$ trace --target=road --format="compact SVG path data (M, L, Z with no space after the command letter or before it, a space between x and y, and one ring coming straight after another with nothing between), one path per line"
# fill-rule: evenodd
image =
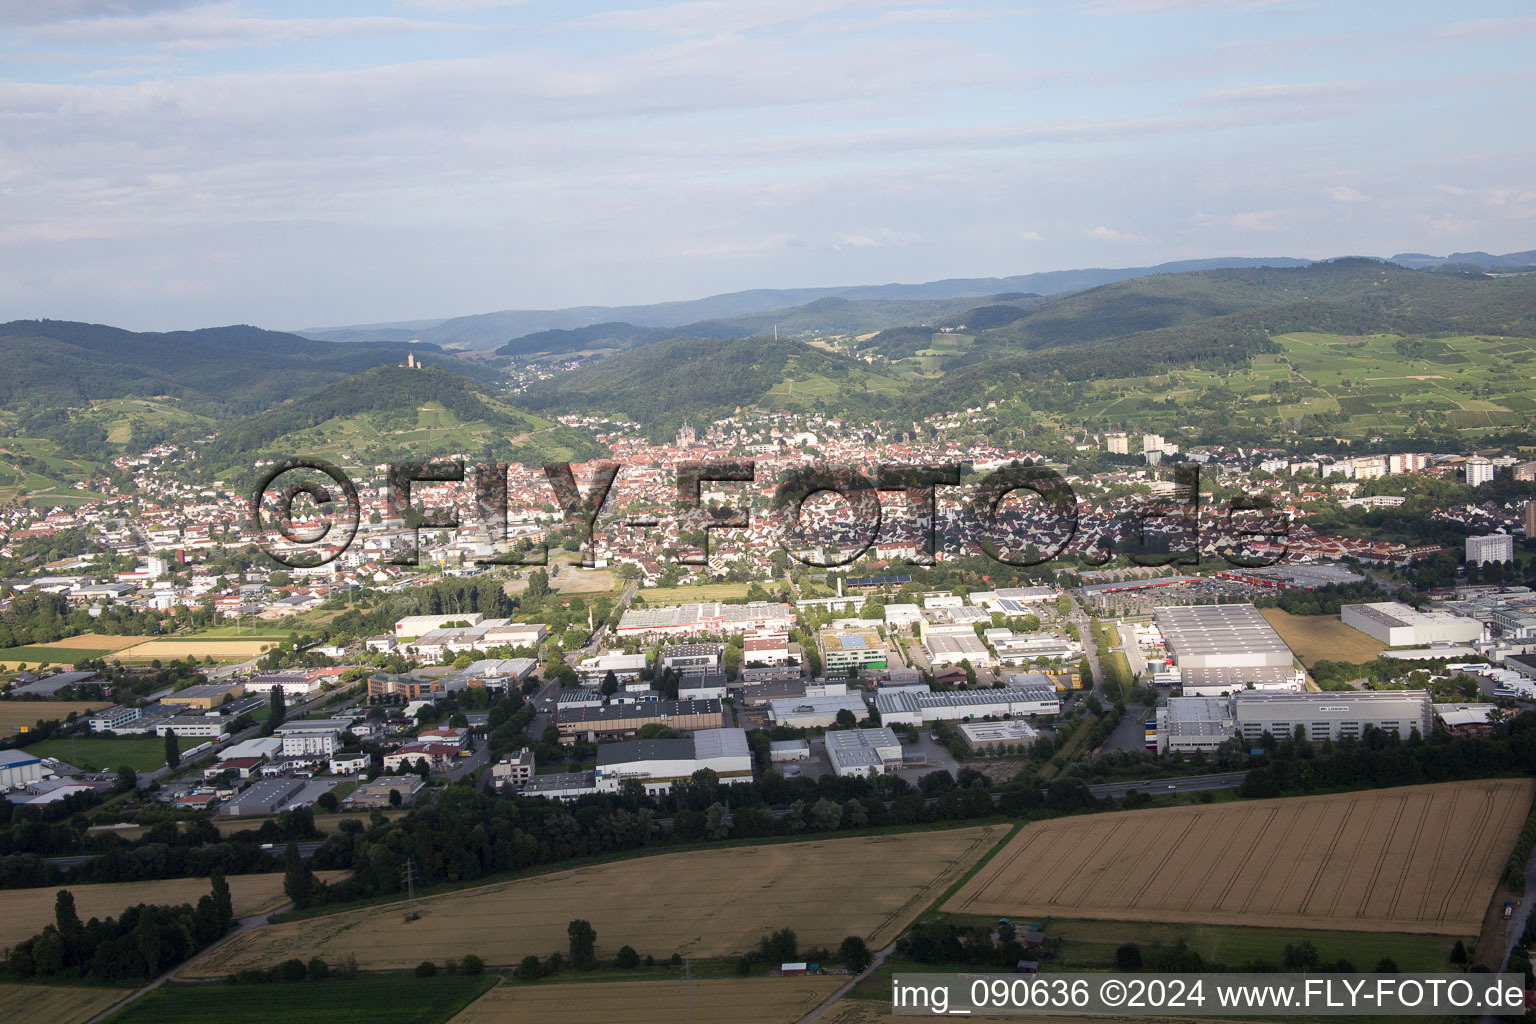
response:
M1188 777L1130 781L1089 786L1090 792L1096 797L1123 797L1127 792L1134 790L1151 795L1165 795L1171 790L1178 792L1193 792L1236 788L1242 785L1248 773L1241 771L1226 773Z

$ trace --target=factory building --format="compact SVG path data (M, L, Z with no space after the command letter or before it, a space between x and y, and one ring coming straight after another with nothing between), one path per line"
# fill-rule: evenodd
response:
M902 766L902 752L900 742L890 728L881 727L869 729L835 730L825 734L825 745L829 762L837 776L869 776L892 772Z
M660 668L670 669L682 676L712 674L721 671L723 662L724 645L707 643L668 645L663 648Z
M1289 648L1252 604L1165 607L1155 610L1157 626L1164 639L1171 666L1165 674L1171 678L1175 671L1185 695L1217 695L1245 688L1249 684L1300 689L1305 678Z
M1431 735L1431 700L1428 691L1369 691L1290 694L1248 692L1239 694L1234 700L1234 722L1248 741L1256 741L1266 731L1278 739L1290 737L1295 726L1303 726L1308 740L1359 738L1368 726L1395 733L1405 740L1416 728L1422 738Z
M740 633L764 630L787 631L795 622L794 612L788 604L776 602L752 602L745 604L725 604L718 602L701 603L656 608L628 609L622 614L616 633L621 636L640 635L670 635L681 636L700 633Z
M1483 631L1482 624L1475 620L1439 611L1420 611L1400 602L1378 602L1374 603L1345 605L1341 609L1341 621L1391 647L1414 647L1438 644L1463 644L1480 641Z
M750 782L753 778L752 758L744 730L737 728L699 730L692 738L652 740L638 740L599 745L594 780L598 792L618 792L624 782L632 779L640 781L649 795L667 792L676 781L690 779L695 772L707 769L713 771L722 783Z
M1255 747L1266 732L1278 740L1290 738L1299 725L1309 741L1360 739L1368 727L1392 732L1405 739L1416 729L1422 737L1430 736L1432 705L1427 691L1361 691L1293 694L1243 691L1230 698L1206 697L1171 698L1157 714L1157 751L1211 752L1224 741L1240 734L1245 744Z
M653 723L680 731L721 728L724 724L723 704L718 700L680 700L676 701L649 701L569 709L557 708L556 725L563 743L579 738L593 739L632 735L645 725Z
M867 716L868 710L863 698L856 694L847 694L845 690L842 694L771 699L769 703L772 721L777 725L783 725L795 728L824 728L835 724L837 715L841 710L848 710L857 720Z
M44 771L41 759L22 750L0 750L0 792L21 788L41 780Z
M1004 747L1018 747L1032 745L1038 739L1038 732L1026 722L1017 720L993 722L967 722L955 727L967 749L973 752L985 752Z
M1009 687L994 689L936 693L915 691L911 689L883 690L876 694L876 707L884 724L918 724L939 720L976 719L987 717L1041 715L1056 716L1060 710L1060 700L1054 687Z

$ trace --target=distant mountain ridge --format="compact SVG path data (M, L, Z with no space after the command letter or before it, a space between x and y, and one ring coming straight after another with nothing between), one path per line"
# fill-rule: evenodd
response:
M804 306L821 299L900 301L980 297L1013 292L1052 294L1089 288L1147 275L1203 270L1255 267L1300 267L1315 261L1288 257L1260 258L1232 257L1179 261L1144 267L1062 270L993 278L954 278L916 284L863 285L791 289L754 289L696 299L634 306L585 306L548 310L507 310L445 319L307 329L295 333L319 340L348 342L417 340L451 349L492 349L535 332L583 328L606 323L625 323L642 327L681 327L702 322Z
M178 332L138 333L104 325L52 320L24 320L0 324L0 354L7 371L0 379L0 401L10 407L38 403L73 407L92 400L169 395L194 411L217 416L254 413L379 365L401 363L412 353L472 377L488 378L494 370L444 353L435 346L380 342L341 346L296 335L241 325Z

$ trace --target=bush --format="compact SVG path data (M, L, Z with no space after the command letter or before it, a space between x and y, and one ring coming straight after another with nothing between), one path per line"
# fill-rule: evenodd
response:
M485 966L483 959L474 954L466 954L462 960L462 970L465 975L478 976L484 972Z
M414 972L417 977L431 977L437 975L437 966L432 961L423 961L416 967Z
M532 954L525 956L513 973L515 978L521 981L533 981L542 976L543 970L542 965L538 957Z
M680 966L682 963L682 958L680 953L673 953L670 959L671 966Z
M637 967L641 961L638 954L630 945L624 945L618 951L615 957L615 965L620 968L629 969Z
M295 982L304 980L308 971L303 961L296 958L292 958L282 962L273 969L274 980L281 982Z
M329 967L325 961L319 957L315 957L310 960L307 965L307 975L310 980L318 981L327 979L329 976Z

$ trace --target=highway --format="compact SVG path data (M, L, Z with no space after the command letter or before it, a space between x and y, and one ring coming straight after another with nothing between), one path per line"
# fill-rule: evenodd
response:
M1248 773L1244 771L1188 777L1142 780L1102 784L1088 787L1095 797L1122 797L1132 789L1150 795L1166 795L1171 790L1177 792L1193 792L1236 788L1242 785Z

